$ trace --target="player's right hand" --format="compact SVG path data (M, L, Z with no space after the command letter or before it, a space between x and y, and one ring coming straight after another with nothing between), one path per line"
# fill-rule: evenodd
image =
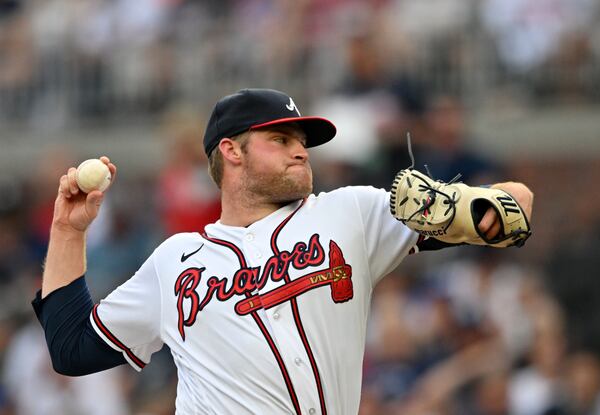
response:
M68 232L84 232L97 216L106 191L93 191L87 194L80 190L76 181L76 167L71 167L60 179L59 189L54 208L54 215L52 225L53 229ZM103 156L99 159L107 165L111 173L111 186L115 179L117 169L107 156Z

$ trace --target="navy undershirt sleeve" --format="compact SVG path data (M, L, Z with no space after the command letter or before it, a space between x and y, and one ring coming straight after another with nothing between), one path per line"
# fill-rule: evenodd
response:
M83 276L71 283L52 292L42 300L40 290L31 304L43 328L54 370L60 374L72 376L80 376L105 370L126 363L125 359L121 353L113 349L101 339L92 326L89 317L94 305Z

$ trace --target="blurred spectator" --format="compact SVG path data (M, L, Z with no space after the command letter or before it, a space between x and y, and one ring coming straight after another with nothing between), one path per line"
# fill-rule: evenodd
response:
M567 360L566 367L567 412L571 415L595 415L600 414L600 362L597 355L587 352L579 352L571 355Z
M377 288L375 292L368 347L367 364L365 370L365 389L378 391L379 398L393 413L412 414L429 413L443 407L452 407L460 391L464 386L478 377L502 368L506 363L506 355L497 337L482 323L460 320L452 310L450 298L443 296L441 291L426 280L411 278L406 275L387 276Z
M29 95L32 79L34 57L30 29L30 22L27 18L23 2L19 0L5 0L0 3L0 107L2 116L9 118L14 117L21 119L28 114Z
M532 277L522 267L504 261L500 252L494 249L471 247L461 258L441 264L432 270L430 277L450 299L452 310L458 320L466 324L479 326L487 332L497 333L510 359L518 359L527 351L531 337L532 318L527 311L526 293L531 292L530 298L538 298L540 287L530 282Z
M391 49L403 65L414 66L422 70L428 67L422 63L433 62L438 62L448 59L452 59L451 55L459 45L457 37L470 23L472 11L469 3L461 0L430 0L425 2L418 0L391 0L382 17L385 32L391 43Z
M24 268L26 268L32 259L26 238L23 234L22 230L26 223L27 219L23 213L23 209L25 205L24 189L19 184L17 180L13 177L9 177L5 179L0 179L0 248L0 285L9 284L18 278Z
M474 397L472 405L466 413L473 415L504 415L509 414L508 399L508 371L497 371L483 377L479 380L475 386Z
M94 240L94 244L88 246L87 251L88 260L87 265L87 283L93 298L97 301L105 296L117 286L132 276L142 263L145 257L156 247L160 240L160 232L149 220L154 211L146 207L152 202L148 194L145 199L134 190L146 184L134 182L124 183L121 179L119 191L112 191L111 198L107 200L107 210L100 218L98 225L89 228L89 238ZM146 213L143 209L151 210Z
M212 180L208 172L208 161L204 153L201 143L203 128L196 115L183 112L170 113L165 122L164 134L167 141L168 153L167 160L158 177L157 200L164 232L167 236L180 232L203 232L204 226L217 220L220 215L220 194L217 187Z
M517 73L523 73L531 70L545 63L557 50L561 43L561 38L587 24L594 15L595 2L591 0L486 0L482 6L483 21L488 31L494 35L500 57L509 69Z
M311 112L320 114L332 120L338 129L338 137L324 146L311 151L322 161L326 171L332 164L347 168L338 178L347 182L353 180L348 175L365 164L377 147L377 128L380 118L388 116L390 112L389 108L393 103L386 90L386 78L382 58L374 46L372 37L362 33L349 35L344 44L346 77L342 79L339 88L330 95L318 100ZM332 181L331 185L323 186L327 189L337 187L337 183L331 180L332 174L325 174L325 180Z
M58 189L58 182L61 176L66 173L63 167L73 164L73 157L66 147L61 146L53 148L49 146L35 162L26 183L28 209L24 211L27 216L28 225L27 230L30 242L38 263L43 261L49 238L49 231L53 215L54 203Z
M68 0L32 1L4 0L0 10L0 99L7 114L20 115L12 121L28 119L41 128L57 128L82 119L109 115L120 118L157 113L180 98L207 103L224 90L234 91L239 86L270 86L288 90L301 99L325 96L340 89L340 80L347 78L343 90L374 90L398 77L421 80L432 90L471 94L471 98L481 99L488 88L503 90L528 73L538 94L599 96L592 88L598 77L598 3L593 0L487 0L479 3L456 0L385 0L351 1L334 0L270 1L114 0ZM499 68L490 51L497 45L501 66L507 67L513 78L498 77ZM480 85L482 79L491 85Z
M565 311L568 335L571 345L576 349L590 350L600 356L600 297L600 281L595 276L600 268L600 199L600 193L592 192L587 196L589 183L597 181L600 176L600 165L596 160L589 163L578 162L568 176L572 178L566 185L570 190L570 196L566 197L554 217L572 212L572 219L560 226L548 253L545 265L548 275L546 283ZM578 180L583 175L589 176L590 180ZM577 197L583 192L586 197Z
M388 402L403 398L410 390L417 378L421 369L417 361L420 336L426 336L430 328L430 315L427 304L421 302L418 294L419 290L418 282L406 275L396 273L385 278L378 284L374 294L372 312L368 326L367 353L364 373L366 390L371 390L371 395L376 391L378 399L384 402ZM420 332L415 332L416 326L420 327ZM428 301L427 296L422 299Z
M67 64L70 50L66 45L70 45L71 27L75 2L71 0L55 0L45 1L33 0L29 10L29 16L35 54L34 95L34 101L32 106L31 123L40 130L60 128L67 124L69 113L69 91L68 87L71 74Z
M421 159L416 161L421 165L427 164L433 177L445 181L449 181L459 173L461 174L460 180L472 185L492 183L497 181L502 177L499 166L470 150L469 145L465 109L461 101L456 97L448 95L439 95L432 99L427 111L426 118L429 131L427 139L427 149L423 151Z
M126 390L122 377L123 366L107 371L77 378L64 377L53 371L42 331L37 321L33 321L16 332L6 353L6 361L3 374L3 379L8 391L10 399L14 402L16 413L26 415L126 415L130 413L126 403Z
M516 415L540 415L562 413L565 403L565 393L563 378L567 348L567 341L562 313L555 302L547 298L535 300L534 311L533 343L528 358L528 365L515 372L511 377L509 385L509 397L510 413Z
M418 0L392 0L387 12L390 19L394 19L393 23L397 31L404 33L411 39L416 39L418 44L424 44L424 42L432 39L448 37L451 34L459 30L467 24L471 12L468 2L457 0L432 0L427 2L423 2Z
M365 27L355 28L345 41L345 74L336 90L330 96L319 99L313 112L322 114L332 120L338 128L338 138L313 151L325 171L320 180L327 180L327 184L318 183L320 187L327 189L337 187L340 183L330 179L337 176L344 184L367 184L379 187L388 188L397 171L408 166L408 155L404 138L407 132L420 133L419 119L424 106L424 93L422 87L411 78L392 71L388 64L388 58L380 46L380 40L367 22ZM419 142L414 146L418 153Z
M431 269L427 278L402 275L389 276L375 289L365 371L365 389L376 392L386 407L382 414L434 414L489 415L513 414L542 415L544 409L564 409L565 389L559 378L566 353L565 337L561 334L562 320L557 303L548 295L537 276L516 265L507 263L498 250L470 248L472 255ZM519 367L524 360L527 365Z
M102 0L87 0L78 2L74 6L74 19L72 27L72 39L74 59L76 67L75 79L76 85L72 104L74 113L84 118L102 116L107 115L110 109L110 96L112 87L110 83L110 72L109 61L115 41L115 25L114 20L116 16L114 3Z
M126 91L128 96L132 98L134 104L138 101L132 109L140 107L145 110L155 111L165 108L172 92L175 73L173 50L170 46L172 31L176 24L170 19L181 1L141 0L116 0L113 4L114 34L115 38L113 45L119 46L110 56L113 68L117 69L114 74L114 88L119 91Z

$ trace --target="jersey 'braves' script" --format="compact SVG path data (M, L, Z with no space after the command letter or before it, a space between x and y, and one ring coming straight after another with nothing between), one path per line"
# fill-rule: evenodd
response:
M169 346L178 369L179 381L176 405L178 414L356 414L359 406L366 325L373 286L402 260L416 244L418 235L393 218L389 212L389 196L385 191L367 187L347 187L290 204L247 227L228 226L218 223L207 226L205 234L187 233L171 237L156 250L133 277L96 306L91 316L93 326L106 342L123 353L130 364L140 371L164 342Z

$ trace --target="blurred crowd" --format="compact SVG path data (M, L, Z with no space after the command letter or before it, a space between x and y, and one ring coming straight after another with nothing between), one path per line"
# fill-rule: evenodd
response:
M275 87L312 100L324 92L350 87L354 93L409 76L428 83L428 87L458 93L477 103L516 95L519 99L574 100L600 98L598 89L600 49L599 1L595 0L179 0L1 0L0 13L0 119L25 122L40 128L59 128L70 121L111 118L129 121L138 114L158 113L174 102L193 102L200 106L210 105L222 92L249 85ZM345 77L360 77L353 85L339 82Z
M600 0L298 0L294 1L242 0L0 0L0 122L26 128L59 129L85 125L87 129L139 120L155 126L163 141L161 167L118 177L88 235L88 284L96 302L134 273L150 252L168 236L180 231L198 231L219 217L219 192L209 178L201 141L207 111L217 97L245 86L275 87L293 95L301 110L330 118L338 125L338 137L328 145L311 150L316 192L362 183L387 188L398 170L411 164L405 134L410 131L417 168L426 163L433 177L450 181L458 172L468 184L484 184L505 179L523 180L536 192L534 235L523 249L500 250L465 247L411 256L379 284L374 293L364 367L361 415L600 415L600 282L596 278L600 263L600 195L592 187L600 178L600 154L587 160L498 160L474 151L467 123L468 110L508 99L531 105L597 103L600 97ZM31 161L29 175L17 181L0 176L0 415L160 415L173 413L176 372L165 347L139 375L127 366L80 378L67 378L53 373L41 331L29 303L39 286L58 178L78 160L66 146Z

